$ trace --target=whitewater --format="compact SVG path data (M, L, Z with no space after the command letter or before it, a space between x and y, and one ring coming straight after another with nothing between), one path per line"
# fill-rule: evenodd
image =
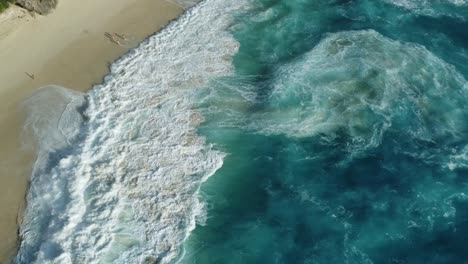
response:
M228 4L218 0L208 0L191 9L161 32L149 39L113 64L103 84L95 86L88 94L79 94L57 86L45 87L25 102L26 109L30 114L25 126L38 140L38 158L34 167L24 220L20 230L21 244L14 263L167 263L179 254L179 246L195 226L196 218L203 220L203 205L199 202L197 193L200 185L221 166L224 154L215 150L194 132L204 118L193 107L193 92L212 78L232 74L231 58L238 49L238 44L227 31L233 14L245 6L245 1Z

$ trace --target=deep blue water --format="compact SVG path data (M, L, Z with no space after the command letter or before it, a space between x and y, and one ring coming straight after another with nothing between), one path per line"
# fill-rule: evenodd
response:
M405 0L255 0L249 10L239 14L231 30L241 47L234 58L235 76L214 80L199 94L201 111L206 120L198 131L220 150L228 154L221 169L202 186L202 197L207 206L207 220L195 229L185 244L183 263L334 263L468 263L467 237L468 233L468 83L468 3L464 1L437 0L431 1Z

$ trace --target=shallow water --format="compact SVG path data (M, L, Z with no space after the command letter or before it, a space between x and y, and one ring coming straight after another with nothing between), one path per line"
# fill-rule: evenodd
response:
M43 144L44 158L37 161L21 234L23 239L16 263L381 263L466 263L468 259L464 241L467 233L468 177L468 67L466 63L468 56L468 3L463 0L420 1L416 0L328 0L254 0L236 1L206 0L115 63L105 81L83 97L85 101L67 128L74 138L63 141L61 135L39 131L39 142L63 142L58 145Z
M200 184L222 165L224 154L215 150L194 132L203 118L193 106L192 98L197 86L201 86L210 78L227 75L232 71L231 59L239 46L224 30L229 24L229 17L217 17L220 1L212 1L213 5L203 4L189 11L159 34L152 37L113 64L105 82L84 95L75 95L65 88L55 87L45 89L24 103L30 108L26 125L36 135L39 157L35 164L27 199L28 203L20 233L22 241L14 263L167 263L179 254L179 246L195 225L195 217L203 212L197 194ZM234 4L230 10L240 8ZM51 105L52 98L58 106Z

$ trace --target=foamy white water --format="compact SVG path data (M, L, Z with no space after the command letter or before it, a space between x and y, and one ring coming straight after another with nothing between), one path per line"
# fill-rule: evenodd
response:
M195 226L196 216L203 215L203 207L196 196L200 185L221 166L224 154L213 150L195 131L203 118L193 107L193 97L196 87L201 87L212 78L232 74L231 58L238 51L238 44L227 31L235 12L245 7L247 1L239 1L207 0L189 11L158 34L152 37L112 65L110 73L103 84L95 87L84 98L59 87L47 88L64 100L58 103L61 114L56 116L54 121L34 130L40 142L39 157L34 169L24 220L20 233L22 240L15 263L168 263L180 254L180 245ZM30 108L37 113L29 117L28 124L36 124L40 120L47 119L47 111L41 112L41 101ZM56 136L65 130L67 135Z

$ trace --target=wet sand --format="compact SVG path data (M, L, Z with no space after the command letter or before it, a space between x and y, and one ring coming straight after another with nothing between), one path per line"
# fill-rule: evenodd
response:
M81 91L85 91L91 88L93 84L100 83L108 70L108 65L131 48L181 14L182 8L165 0L60 0L57 9L48 16L33 16L16 7L4 14L0 14L0 224L0 263L7 263L16 250L18 224L21 220L21 214L25 205L25 197L34 157L31 147L20 144L23 119L20 103L38 88L50 84L55 84ZM127 40L117 38L123 45L119 46L105 36L105 32L124 34Z

